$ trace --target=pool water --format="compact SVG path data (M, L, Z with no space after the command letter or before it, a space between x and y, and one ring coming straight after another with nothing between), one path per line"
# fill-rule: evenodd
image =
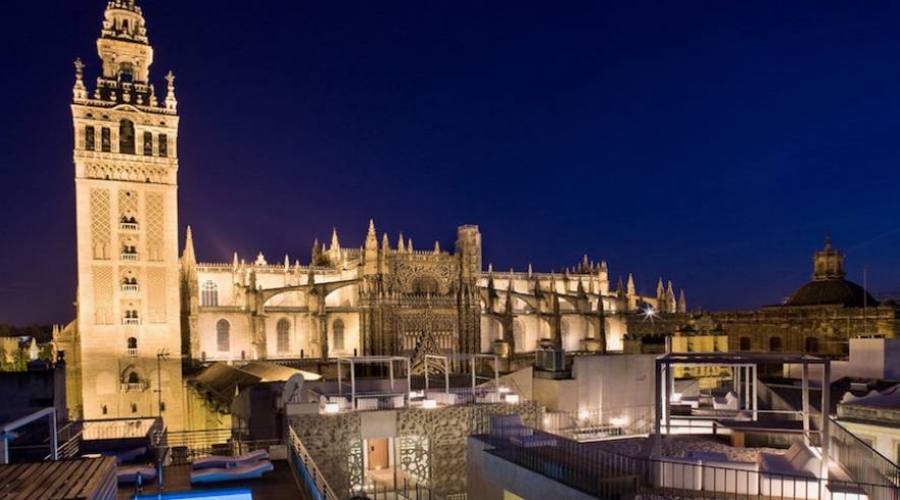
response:
M157 495L142 495L133 497L133 500L170 499L194 499L217 500L252 500L252 495L250 489L230 489L228 490L218 490L164 493Z

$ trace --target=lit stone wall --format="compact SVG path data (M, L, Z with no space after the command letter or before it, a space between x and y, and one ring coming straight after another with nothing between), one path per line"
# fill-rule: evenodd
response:
M518 405L501 404L457 406L429 410L419 409L396 410L396 427L387 431L385 437L397 438L405 444L410 444L410 449L400 454L405 457L416 457L413 463L399 466L420 477L430 476L429 483L435 495L442 496L466 491L467 437L488 431L490 415L507 414L519 414L527 426L540 427L544 411L534 402L526 402ZM348 498L352 485L358 484L364 469L362 449L362 421L367 415L366 411L337 415L303 415L292 418L292 426L331 485L342 498Z

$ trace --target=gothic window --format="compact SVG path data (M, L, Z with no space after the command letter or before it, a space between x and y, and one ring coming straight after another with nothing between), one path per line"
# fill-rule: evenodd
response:
M136 356L137 352L138 343L136 338L132 337L127 339L127 344L128 354L131 356Z
M125 154L135 154L135 131L133 122L129 120L123 120L120 122L119 135L119 152Z
M201 295L201 305L205 307L218 307L218 293L217 284L211 281L208 281L203 284Z
M276 330L277 332L277 352L288 352L290 348L290 322L287 318L283 318L278 321Z
M217 323L216 327L217 339L217 347L220 352L226 352L230 350L230 325L228 321L224 319L220 319Z
M739 343L740 341L739 350L742 351L750 351L751 349L751 339L752 338L744 336L746 337L741 337Z
M769 340L769 352L781 352L783 348L782 339L779 337L771 337Z
M143 136L143 152L145 156L153 156L153 136L151 132L145 132Z
M87 126L85 129L85 149L89 151L95 151L95 128L92 126Z
M103 127L101 130L101 148L102 152L111 152L111 130L107 127Z
M819 349L819 343L818 338L814 337L807 337L805 340L805 351L808 353L817 353Z
M159 155L161 157L168 157L168 142L166 134L160 134L158 139Z
M128 384L139 384L140 380L138 374L133 371L129 374L128 379Z
M339 351L344 349L344 322L340 319L336 319L333 324L333 339L334 349Z

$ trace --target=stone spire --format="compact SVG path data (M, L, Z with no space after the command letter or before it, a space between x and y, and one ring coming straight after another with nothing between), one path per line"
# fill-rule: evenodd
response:
M80 58L77 58L74 63L75 71L75 83L73 89L73 97L76 102L79 101L87 100L88 96L88 93L83 80L85 66L82 62Z
M434 252L436 254L440 254L441 252L440 244L439 241L435 241Z
M378 273L378 243L375 225L373 220L370 220L365 243L363 252L364 260L364 270L365 274L373 275Z
M192 235L192 230L191 226L187 226L186 231L185 245L184 250L182 256L182 261L185 265L196 266L196 258L193 240Z
M170 70L166 76L167 84L167 93L165 101L166 107L169 111L176 112L178 103L175 93L175 77L174 72Z
M600 268L598 272L599 290L601 295L607 295L609 292L609 276L608 267L606 261L601 261Z
M239 267L240 263L239 259L238 252L235 251L233 255L233 261L232 266L233 264L233 270L237 270Z
M329 250L332 252L340 252L341 247L340 246L338 234L335 227L333 230L331 238L331 242Z
M404 238L402 232L399 234L397 251L400 253L404 253L406 252L406 248Z
M413 248L413 242L412 238L409 238L408 241L407 248L407 252L409 253L413 253L414 249Z
M677 312L681 314L686 314L687 310L687 306L686 302L685 293L681 288L678 300L677 308Z
M290 260L288 254L286 254L284 258L284 272L289 274L291 265L290 264Z
M386 231L383 235L382 242L382 251L385 252L390 250L391 248L390 249L389 237Z
M665 312L666 301L665 293L665 289L662 277L660 277L658 282L657 291L656 289L657 308L659 312Z
M669 280L667 285L666 294L666 311L672 313L676 312L677 308L677 303L672 282L673 281Z

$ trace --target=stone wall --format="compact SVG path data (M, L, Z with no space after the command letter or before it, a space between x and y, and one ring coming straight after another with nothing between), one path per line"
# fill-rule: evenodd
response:
M534 402L524 402L518 405L496 404L453 406L429 410L413 408L383 412L355 412L336 415L301 415L293 418L291 425L337 494L343 498L348 497L353 486L360 484L364 472L362 419L381 418L383 413L395 413L395 429L385 431L387 435L378 437L396 438L395 466L420 479L431 487L433 493L440 496L466 492L467 460L467 440L470 435L488 432L490 415L507 414L519 414L527 426L540 427L544 411Z

